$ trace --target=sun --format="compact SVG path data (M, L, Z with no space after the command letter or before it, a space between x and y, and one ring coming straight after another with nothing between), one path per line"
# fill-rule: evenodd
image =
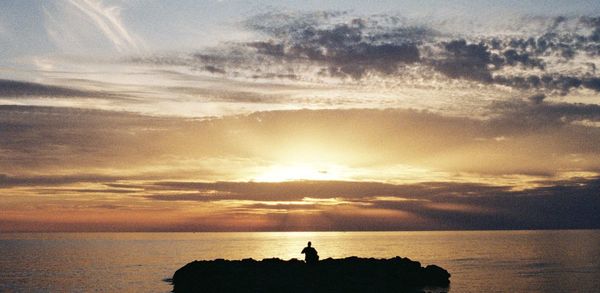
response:
M326 166L322 166L309 164L292 164L290 165L279 165L271 166L254 178L254 181L263 182L279 182L284 181L307 180L340 180L345 179L339 167L330 165Z

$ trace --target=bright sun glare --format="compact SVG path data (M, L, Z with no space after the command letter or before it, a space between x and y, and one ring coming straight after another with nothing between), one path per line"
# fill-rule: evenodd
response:
M318 166L307 164L294 164L292 165L279 165L270 167L262 173L253 179L256 181L263 182L275 182L301 180L340 180L344 179L340 168L335 166Z

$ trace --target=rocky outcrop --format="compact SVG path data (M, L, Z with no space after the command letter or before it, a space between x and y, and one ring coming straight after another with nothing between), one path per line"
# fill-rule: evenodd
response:
M209 261L196 261L189 263L175 272L172 280L174 292L283 292L287 293L300 292L419 292L426 287L448 288L450 275L444 268L433 265L422 267L420 263L406 258L397 257L389 259L381 259L350 257L342 259L335 259L329 258L312 265L296 259L286 261L275 258L258 261L252 259L236 260L232 261L220 259Z

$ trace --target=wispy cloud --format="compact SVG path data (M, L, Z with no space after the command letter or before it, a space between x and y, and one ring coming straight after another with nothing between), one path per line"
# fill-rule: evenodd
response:
M136 42L125 27L120 18L120 8L116 6L109 6L105 5L99 0L69 0L70 3L76 7L88 17L104 34L115 46L119 51L129 51L136 50L139 48Z
M30 82L14 80L6 80L0 79L0 98L13 98L34 97L47 98L68 97L72 97L102 99L111 99L116 100L128 98L124 95L117 95L101 91L77 89L77 88L52 85Z
M101 0L61 0L45 6L46 29L50 37L58 47L65 49L67 52L77 49L83 50L88 49L94 49L99 40L93 40L93 36L98 34L104 38L108 43L110 47L118 52L129 53L134 53L139 51L142 46L139 37L135 36L126 26L122 20L121 15L121 8L116 5L107 5Z

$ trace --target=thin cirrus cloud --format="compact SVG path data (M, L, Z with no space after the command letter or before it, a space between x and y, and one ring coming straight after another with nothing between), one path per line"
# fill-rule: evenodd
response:
M78 8L82 12L90 18L93 22L115 46L118 50L125 50L138 49L136 42L124 26L120 19L119 8L114 6L104 6L101 1L91 0L70 0L69 3Z
M51 3L46 3L44 7L45 28L50 38L57 47L61 48L64 53L75 52L82 53L88 50L97 51L96 46L111 49L119 53L129 53L138 52L142 47L142 42L140 38L134 35L122 20L121 15L121 8L116 5L108 5L99 0L62 0Z
M0 97L5 98L11 98L15 99L31 97L52 98L62 97L71 98L103 99L116 100L122 100L133 99L125 94L116 94L103 91L95 90L78 89L73 87L61 86L15 80L8 80L0 79Z

